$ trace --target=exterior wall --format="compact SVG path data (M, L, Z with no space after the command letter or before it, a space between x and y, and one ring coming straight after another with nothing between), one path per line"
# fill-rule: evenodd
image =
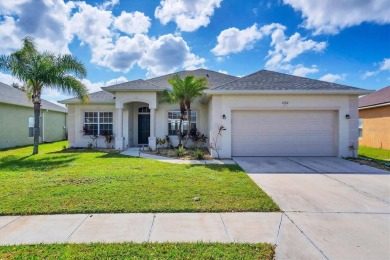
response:
M231 130L232 111L237 110L332 110L337 111L338 116L337 119L338 126L336 139L337 143L338 156L342 157L355 156L349 147L353 143L357 144L357 135L353 135L358 129L353 130L357 121L357 109L356 104L358 97L345 95L214 95L212 98L211 116L210 120L211 124L211 128L210 132L211 138L216 138L219 126L223 125L226 129L222 134L219 144L220 154L221 158L231 158L231 147L232 143ZM347 114L351 115L351 119L346 119ZM215 158L216 154L213 150L212 154ZM282 104L282 102L288 102L288 104ZM225 115L226 119L221 118Z
M0 123L2 127L0 129L0 148L12 147L16 146L29 145L33 144L33 137L29 137L28 124L28 118L34 116L33 108L20 106L1 103L0 106ZM41 118L40 123L45 127L41 129L41 136L40 141L49 142L57 141L65 139L65 131L64 126L66 126L66 114L59 112L42 110L41 111Z
M390 150L390 106L384 106L380 107L377 107L359 110L359 118L362 118L362 136L359 140L359 145Z
M66 132L66 116L64 113L53 111L49 111L43 110L41 118L42 122L40 123L44 125L44 126L42 130L42 136L43 142L52 142L60 140L65 140L66 138L65 134Z
M84 124L84 112L113 112L113 134L115 139L117 131L117 115L115 112L115 105L111 104L105 105L107 104L98 105L100 104L69 104L68 107L69 114L68 117L68 123L69 127L68 136L69 147L87 147L91 139L88 135L84 135L82 131ZM100 136L97 140L98 147L106 147L105 141L104 137ZM114 141L111 143L114 144Z

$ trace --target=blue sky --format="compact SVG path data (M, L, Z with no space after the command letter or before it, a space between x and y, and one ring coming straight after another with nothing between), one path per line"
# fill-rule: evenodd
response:
M266 69L370 89L379 89L390 84L390 6L386 0L368 0L364 1L338 0L307 1L301 0L258 1L220 0L151 0L137 1L133 0L75 1L53 0L0 0L0 54L9 54L20 46L20 40L27 35L33 36L40 50L48 50L59 53L71 53L83 62L88 70L88 77L83 82L93 92L104 86L129 80L152 77L185 69L206 68L238 76L243 76L261 69ZM64 94L49 90L44 93L45 98L54 101L66 98ZM11 84L15 79L1 71L0 81Z

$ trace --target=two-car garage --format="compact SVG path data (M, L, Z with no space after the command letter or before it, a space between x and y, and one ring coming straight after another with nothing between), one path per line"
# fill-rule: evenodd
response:
M337 156L337 135L338 130L337 111L333 110L296 110L292 111L278 110L232 110L232 156Z

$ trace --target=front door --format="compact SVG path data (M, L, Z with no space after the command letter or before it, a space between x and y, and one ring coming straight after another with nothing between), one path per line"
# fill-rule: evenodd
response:
M150 135L150 115L148 114L139 114L138 117L138 144L148 144L148 139Z

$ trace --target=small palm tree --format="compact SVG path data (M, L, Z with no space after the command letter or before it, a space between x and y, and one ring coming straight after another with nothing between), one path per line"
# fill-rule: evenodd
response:
M180 115L179 128L179 147L182 146L182 124L184 119L185 111L185 99L184 95L183 86L180 82L176 82L171 79L168 79L168 82L172 85L172 89L165 89L161 96L160 103L168 103L172 104L177 103L179 104Z
M206 78L202 77L201 78L197 78L193 76L186 76L183 81L180 77L178 77L173 80L177 81L175 80L181 80L183 85L184 93L185 104L187 112L187 121L188 127L187 132L187 136L188 138L190 134L191 118L191 104L194 99L202 95L203 91L208 88L207 87L208 83Z
M164 91L160 102L173 103L179 103L179 108L181 113L179 125L179 146L182 146L182 139L181 141L183 135L182 130L182 124L184 120L186 111L187 113L187 122L188 126L187 133L187 138L190 134L191 118L191 102L197 97L202 95L203 90L207 89L207 82L206 78L197 78L191 75L184 78L183 80L180 76L176 74L176 75L168 79L168 81L172 87L172 89L167 89Z
M39 138L40 128L39 130L40 120L41 98L42 91L45 87L76 95L85 103L88 97L87 88L83 85L79 79L84 78L87 72L85 66L79 61L70 55L58 55L48 52L38 52L32 38L27 37L22 40L22 48L7 56L0 56L0 70L7 71L23 83L23 89L31 99L34 106L34 142L33 155L38 153Z

